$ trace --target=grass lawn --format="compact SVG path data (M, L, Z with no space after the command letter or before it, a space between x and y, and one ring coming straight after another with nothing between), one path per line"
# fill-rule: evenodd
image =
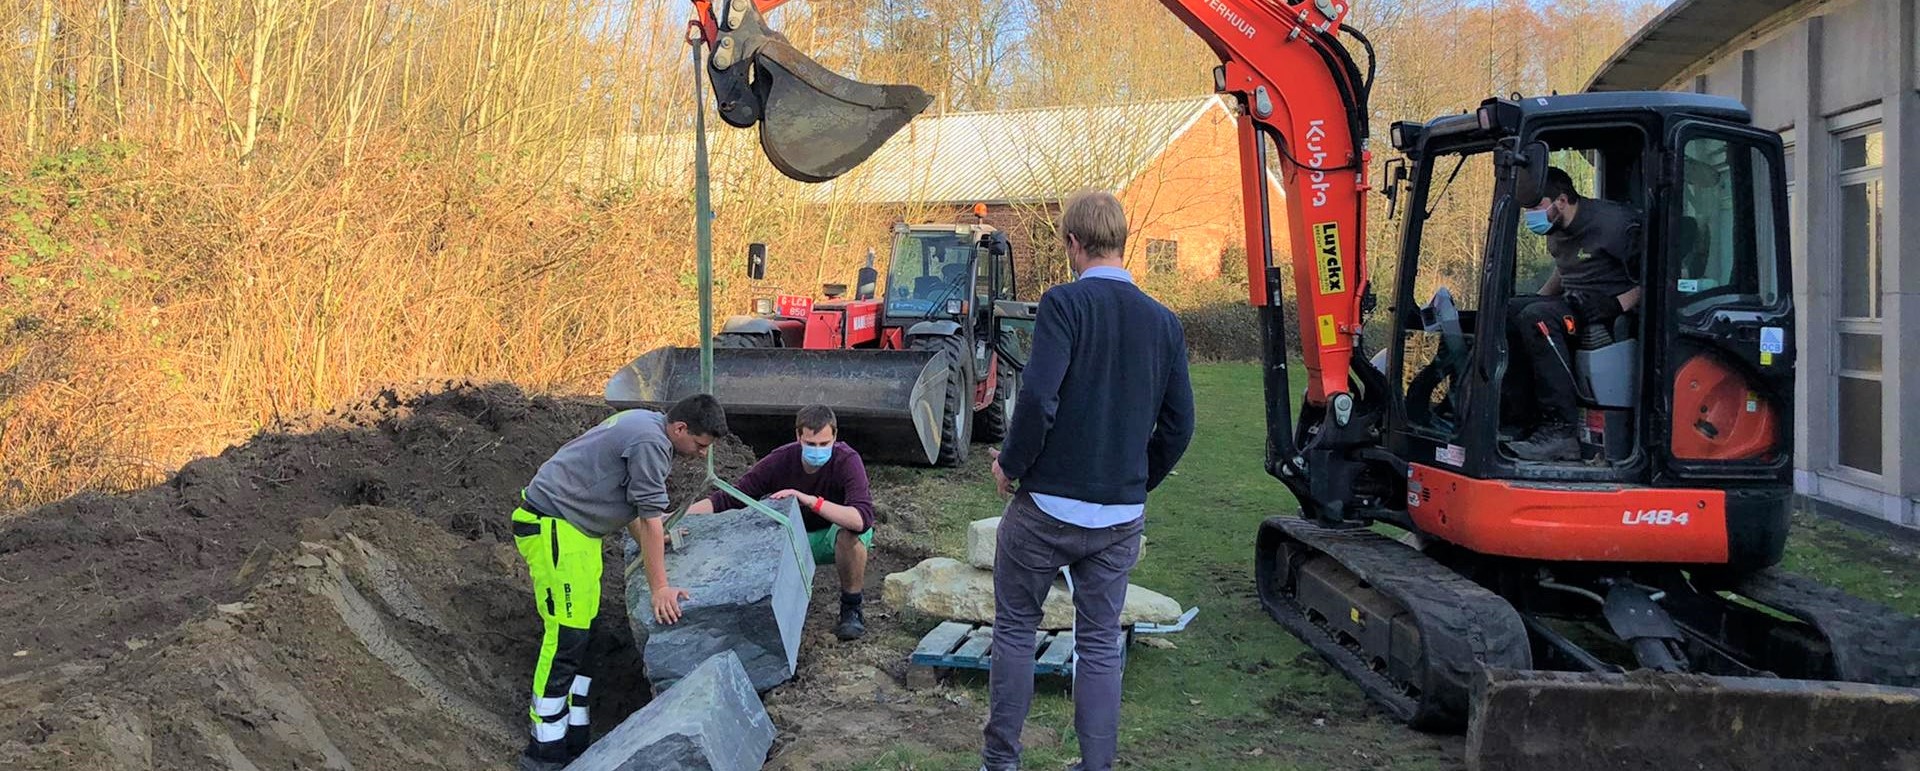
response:
M1258 367L1242 364L1198 365L1193 372L1200 423L1193 445L1175 472L1150 500L1146 552L1132 580L1202 610L1188 631L1168 637L1179 646L1174 651L1132 645L1125 683L1120 749L1125 767L1152 769L1460 769L1463 743L1459 738L1420 734L1386 720L1350 685L1264 614L1257 604L1251 579L1254 534L1263 518L1296 510L1290 495L1262 470L1263 415ZM1786 567L1911 612L1920 612L1920 590L1908 591L1920 574L1913 550L1811 515L1799 517ZM965 523L998 514L1003 502L992 488L983 452L961 470L925 472L875 468L875 475L910 477L920 499L939 502L943 513L933 541L938 553L962 555ZM1062 741L1028 749L1026 768L1061 769L1077 756L1072 737L1072 707L1063 685L1042 680L1029 725L1060 736ZM933 756L897 751L855 767L863 769L972 769L978 764L974 754ZM986 677L968 674L954 679L985 712Z

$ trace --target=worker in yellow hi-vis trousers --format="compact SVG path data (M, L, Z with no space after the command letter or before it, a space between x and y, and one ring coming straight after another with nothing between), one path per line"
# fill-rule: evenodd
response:
M589 739L587 700L591 679L587 657L590 631L599 607L602 567L601 539L625 526L640 545L657 620L676 624L687 592L666 584L664 517L670 504L666 484L674 455L703 458L714 441L728 433L723 409L711 395L699 394L678 402L664 414L646 410L623 410L563 446L539 470L521 494L512 515L512 530L517 548L527 563L536 605L544 627L532 685L531 735L522 766L569 762L585 750Z

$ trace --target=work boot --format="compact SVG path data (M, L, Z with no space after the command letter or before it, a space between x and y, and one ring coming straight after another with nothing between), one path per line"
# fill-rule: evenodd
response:
M1573 425L1558 423L1541 425L1524 441L1511 442L1507 444L1508 451L1521 460L1540 462L1559 462L1579 460L1579 446Z
M563 771L571 763L566 761L542 760L524 753L520 756L516 771Z
M572 754L567 752L563 742L545 742L530 741L518 759L517 771L559 771L569 765L574 758Z
M838 622L835 628L835 634L842 642L861 638L865 632L861 596L857 594L849 595L843 593Z

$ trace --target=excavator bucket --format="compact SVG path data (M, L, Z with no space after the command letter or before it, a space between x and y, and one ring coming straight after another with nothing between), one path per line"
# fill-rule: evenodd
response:
M1476 681L1468 727L1467 762L1472 770L1547 769L1570 771L1630 768L1868 770L1920 770L1920 689L1814 680L1633 672L1625 674L1487 669Z
M946 359L940 351L719 348L713 351L714 394L725 411L730 432L762 454L793 440L796 410L808 404L826 404L839 418L839 436L868 460L929 465L937 460L948 378ZM643 408L663 411L682 398L700 392L700 352L698 348L664 347L648 352L617 372L606 385L605 399L617 409Z
M728 2L723 20L718 20L711 76L720 115L729 125L745 129L759 122L762 150L776 168L793 179L813 183L835 179L864 161L932 102L929 93L913 85L873 85L841 77L793 47L783 35L767 27L754 2Z
M807 182L823 182L840 176L868 158L930 103L930 95L911 85L872 85L848 79L830 71L781 40L767 40L754 57L756 88L765 88L759 137L764 152L775 167L791 178Z

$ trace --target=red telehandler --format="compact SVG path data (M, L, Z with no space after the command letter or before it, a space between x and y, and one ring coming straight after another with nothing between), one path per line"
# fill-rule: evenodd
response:
M1373 50L1344 20L1350 5L1332 0L1162 0L1219 58L1213 85L1237 104L1249 292L1263 334L1267 470L1299 500L1299 514L1268 517L1256 535L1253 575L1263 609L1360 687L1387 714L1419 729L1468 732L1468 763L1476 768L1779 768L1914 769L1920 761L1920 620L1777 570L1790 525L1794 351L1783 146L1735 100L1681 93L1578 94L1488 99L1472 112L1391 125L1386 195L1405 210L1385 340L1363 341L1364 321L1375 305L1365 252ZM1588 429L1578 461L1531 463L1505 451L1502 402L1525 371L1512 365L1504 311L1521 283L1520 210L1538 201L1548 164L1589 169L1594 195L1643 212L1639 265L1629 265L1645 299L1608 328L1578 329L1563 365L1573 372ZM854 168L926 104L918 88L859 84L825 71L766 28L762 17L784 0L694 0L693 38L713 52L707 66L721 115L734 127L758 126L765 155L792 178L823 182ZM1471 165L1492 181L1477 255L1422 242L1425 225L1461 168ZM1308 381L1297 414L1291 409L1285 340L1297 328ZM1443 289L1434 277L1464 259L1480 268ZM1290 231L1276 244L1269 212L1284 204ZM1297 288L1298 318L1283 317L1282 285ZM1269 200L1270 155L1285 198ZM1126 23L1118 19L1036 19L1036 23ZM1349 52L1348 40L1367 52L1364 70Z
M844 298L845 284L827 284L824 302L782 293L763 313L730 317L713 340L714 395L727 406L730 430L762 454L792 440L793 414L804 404L826 404L843 418L840 436L872 461L953 466L964 463L972 440L1000 441L1016 397L1018 372L1024 361L1019 331L1030 328L1036 303L1015 301L1016 279L1009 240L998 228L980 222L896 224L885 283L876 295L877 274L862 268L854 298ZM701 389L699 347L663 347L644 354L611 378L605 393L611 406L661 409ZM757 256L750 253L750 276Z

